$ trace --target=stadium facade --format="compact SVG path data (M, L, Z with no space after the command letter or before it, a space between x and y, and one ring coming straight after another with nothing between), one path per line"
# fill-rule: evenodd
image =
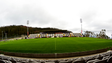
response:
M61 37L82 37L82 34L80 33L62 33L58 32L60 33L42 33L34 34L30 34L28 37L29 39L34 38L51 38L58 37L56 38Z

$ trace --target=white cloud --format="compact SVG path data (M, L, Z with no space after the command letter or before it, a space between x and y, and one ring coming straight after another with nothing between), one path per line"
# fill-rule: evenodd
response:
M112 0L0 0L0 23L1 21L0 26L11 25L26 25L27 20L31 21L30 22L29 26L38 27L54 27L62 29L66 29L75 32L80 32L81 25L80 23L80 19L81 17L83 21L82 26L83 24L83 29L84 31L88 30L93 31L99 31L104 28L110 30L111 30L112 11L111 6L112 6L111 1Z

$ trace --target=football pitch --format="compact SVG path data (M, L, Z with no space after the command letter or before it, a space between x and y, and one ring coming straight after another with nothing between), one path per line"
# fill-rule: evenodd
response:
M112 40L104 39L95 38L79 37L64 37L62 38L46 38L30 39L24 39L18 40L4 41L0 42L0 51L13 52L29 53L61 53L76 52L89 51L94 50L101 49L109 47L112 47Z

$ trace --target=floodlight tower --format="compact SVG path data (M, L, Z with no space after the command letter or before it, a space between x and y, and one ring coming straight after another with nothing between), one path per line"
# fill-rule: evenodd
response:
M5 31L5 40L7 40L7 33Z
M3 30L2 32L2 42L3 40Z
M29 31L28 26L29 24L29 20L27 20L27 37L28 39Z
M111 35L111 40L112 38L112 33Z
M81 27L81 35L82 33L82 19L80 19Z

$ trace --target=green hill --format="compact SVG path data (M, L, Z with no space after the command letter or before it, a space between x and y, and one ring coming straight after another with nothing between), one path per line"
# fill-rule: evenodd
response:
M0 27L0 40L2 37L2 30L3 32L3 36L5 39L5 33L7 33L8 38L10 38L13 37L11 38L17 37L23 35L27 35L27 31L26 33L27 29L27 27L22 25L17 25L19 26L15 25L9 25L11 26L6 26ZM29 33L32 34L43 32L51 33L54 32L70 32L72 31L65 30L54 28L46 28L32 27L28 27L29 29Z

